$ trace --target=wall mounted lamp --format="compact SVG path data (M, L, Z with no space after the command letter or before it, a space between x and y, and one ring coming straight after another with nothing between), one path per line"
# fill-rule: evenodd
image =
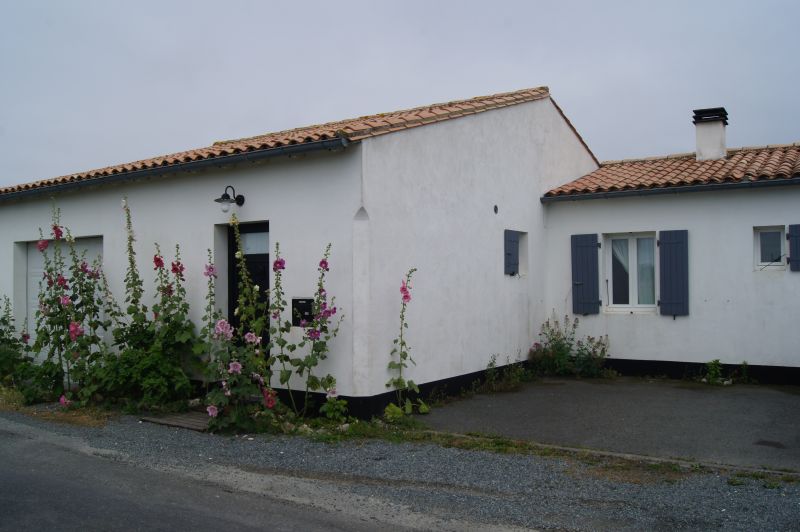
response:
M226 213L229 211L231 204L236 204L237 206L241 206L245 203L245 199L243 195L236 195L234 187L230 186L226 186L223 193L220 197L215 199L214 201L220 204L222 212ZM231 194L228 194L228 189L231 189Z

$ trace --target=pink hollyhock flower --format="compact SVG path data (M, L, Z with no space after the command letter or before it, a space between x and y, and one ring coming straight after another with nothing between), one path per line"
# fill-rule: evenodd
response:
M316 340L319 339L321 334L319 330L315 329L309 329L306 334L308 338L312 340Z
M176 261L171 263L171 270L173 274L182 279L183 279L183 273L185 269L185 268L180 261Z
M278 320L280 316L279 312L275 311L271 316L273 320Z
M66 397L64 394L62 394L59 400L59 402L62 406L66 407L70 405L73 402L67 398Z
M220 339L231 340L233 336L234 329L225 319L221 319L216 322L214 337Z
M164 263L163 258L159 255L155 254L153 258L154 268L154 270L163 268L164 267Z
M285 261L283 258L279 258L274 261L273 266L273 271L276 272L280 270L284 270L285 268Z
M89 274L91 270L89 268L88 264L84 261L83 261L80 266L80 269L83 273L88 274Z
M256 381L262 386L264 386L265 382L263 377L260 374L256 373L251 373L251 378Z
M241 374L242 369L242 365L239 361L234 361L229 364L228 373L231 374Z
M265 387L261 389L263 401L266 408L271 409L275 406L276 402L276 391L272 390Z
M305 319L301 319L299 323L299 325L302 329L303 328L307 327L308 323Z
M216 278L218 273L216 268L214 264L206 264L204 268L204 276L208 277L212 277Z
M79 323L72 321L69 326L69 334L72 341L76 341L78 337L82 336L84 334L84 330Z
M213 418L217 417L219 412L217 407L213 405L209 405L206 410L207 410L208 415Z
M319 268L322 270L327 271L329 271L329 264L327 260L326 259L322 259L319 264Z
M60 240L63 236L63 232L61 228L57 225L53 225L52 228L53 234L56 240Z
M30 335L26 333L24 333L21 335L21 339L23 343L28 344L30 339Z
M49 244L50 243L46 240L39 240L37 243L37 248L40 252L44 252L47 248Z
M333 388L328 389L326 394L326 398L329 399L334 399L338 396L337 391L335 387L331 387Z
M410 302L411 300L410 290L408 285L407 285L405 281L402 281L400 291L402 295L402 301L406 304Z
M67 295L63 295L60 297L60 301L61 305L66 306L70 305L72 303L70 297Z
M247 343L254 344L260 344L261 340L261 338L251 331L245 334L244 338Z

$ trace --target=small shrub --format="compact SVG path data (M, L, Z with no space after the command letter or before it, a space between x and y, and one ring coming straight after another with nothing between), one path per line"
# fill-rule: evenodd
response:
M706 363L706 372L701 381L714 385L721 385L723 382L723 366L718 358Z
M573 375L579 377L601 377L604 373L604 365L608 352L609 345L607 336L597 337L589 336L583 339L576 340L576 334L579 321L576 317L573 321L568 316L564 316L563 324L554 316L542 324L540 334L541 342L534 343L529 352L529 361L532 371L538 374L549 375Z

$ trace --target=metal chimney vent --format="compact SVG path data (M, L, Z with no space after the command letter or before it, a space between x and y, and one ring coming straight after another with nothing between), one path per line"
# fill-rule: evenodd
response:
M720 121L727 126L728 122L727 120L728 114L724 107L718 107L716 108L698 109L694 110L693 120L693 124Z

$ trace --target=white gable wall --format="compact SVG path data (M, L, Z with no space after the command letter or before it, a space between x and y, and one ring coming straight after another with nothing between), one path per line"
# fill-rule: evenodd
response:
M364 213L360 230L364 241L362 278L355 281L357 286L369 285L360 307L359 330L368 330L355 354L356 394L372 395L386 391L387 369L392 342L399 332L400 284L408 268L417 267L407 317L409 325L407 338L415 362L405 376L422 383L485 369L494 353L499 364L524 358L544 316L544 238L542 212L537 199L548 189L597 169L593 159L549 99L545 99L364 140ZM506 229L527 232L527 273L518 278L504 275L504 233Z
M789 271L788 267L761 269L754 267L754 227L800 224L800 187L777 187L768 189L708 192L552 203L545 206L547 243L546 272L546 306L561 316L572 313L570 235L591 233L603 234L688 229L689 254L689 316L661 316L656 310L632 314L608 311L602 248L600 254L600 288L603 304L598 315L580 316L579 335L609 335L612 358L704 362L716 359L732 364L742 363L800 367L800 330L797 326L797 317L800 313L800 273Z

